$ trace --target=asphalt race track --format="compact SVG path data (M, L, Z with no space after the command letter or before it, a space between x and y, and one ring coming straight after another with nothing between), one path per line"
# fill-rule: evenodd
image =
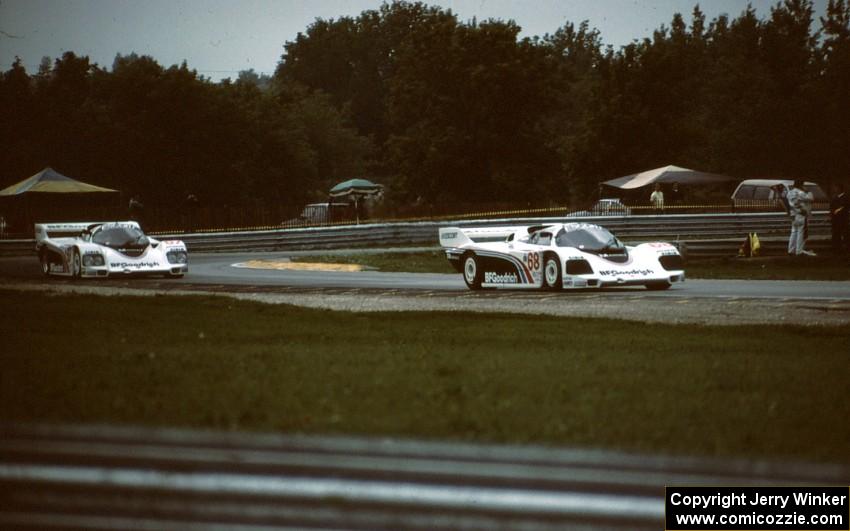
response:
M383 273L366 271L358 272L326 272L265 270L236 268L231 265L258 258L255 254L215 255L192 255L191 274L188 282L222 284L280 285L303 287L355 288L468 291L460 274ZM850 300L850 282L777 281L705 280L690 280L665 292L648 292L644 287L621 287L602 290L586 290L582 293L605 293L616 296L625 292L680 297L714 297L824 299L835 299ZM262 255L264 259L273 260L288 257L289 253L270 253Z
M190 273L182 279L169 279L167 284L186 285L242 286L303 288L313 290L319 288L411 291L459 292L466 294L468 290L459 274L384 273L371 271L351 272L274 270L241 268L232 265L256 259L279 260L297 253L264 253L204 254L194 253L190 259ZM648 298L668 297L675 298L703 297L734 299L788 299L818 301L850 301L850 282L797 281L705 280L689 280L664 292L649 291L641 287L622 287L599 290L566 291L558 296L567 297L578 294L592 294L605 297L615 297L643 295ZM0 276L13 280L37 281L43 279L36 257L0 257ZM531 294L526 290L495 290L484 292L486 296L509 297L513 294ZM151 287L153 282L160 284L162 279L133 279L134 287ZM57 277L46 282L69 282ZM94 284L102 282L85 280L83 284Z

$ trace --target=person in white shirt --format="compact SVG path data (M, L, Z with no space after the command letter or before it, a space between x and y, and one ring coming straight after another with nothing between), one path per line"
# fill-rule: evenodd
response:
M656 211L659 212L663 211L664 205L664 195L660 183L656 183L653 191L650 197L650 202Z
M806 255L815 257L815 253L804 249L806 238L806 226L812 210L813 196L811 192L807 192L804 188L804 181L797 179L786 195L789 207L789 214L791 218L791 232L788 245L788 254L794 256Z

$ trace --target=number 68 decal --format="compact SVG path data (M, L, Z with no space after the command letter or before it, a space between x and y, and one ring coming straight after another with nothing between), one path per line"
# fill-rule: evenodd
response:
M535 270L539 269L540 265L540 257L539 253L535 252L531 252L526 255L526 263L530 270Z

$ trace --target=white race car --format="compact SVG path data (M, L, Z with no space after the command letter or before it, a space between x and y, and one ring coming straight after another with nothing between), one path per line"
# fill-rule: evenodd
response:
M44 275L62 275L76 278L87 277L102 277L132 274L156 274L179 278L188 272L188 253L185 244L177 239L160 241L145 235L136 221L124 221L120 222L76 223L48 223L35 225L36 249Z
M598 288L610 286L641 285L654 290L668 289L673 283L685 282L684 262L676 247L668 243L646 243L635 246L626 246L607 230L599 225L583 223L560 223L527 227L443 228L439 230L440 243L446 250L447 259L463 276L468 288L475 290L485 287L504 287L553 289L572 288Z

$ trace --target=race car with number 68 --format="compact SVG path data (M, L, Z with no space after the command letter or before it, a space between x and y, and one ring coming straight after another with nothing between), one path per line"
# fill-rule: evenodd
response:
M158 240L145 235L138 223L134 221L119 222L77 223L47 223L35 225L36 249L44 275L69 276L75 278L146 274L162 275L178 279L188 272L188 253L185 244L179 240Z
M446 250L446 258L463 277L469 289L494 288L519 288L566 289L638 285L655 290L662 290L685 281L684 262L676 247L668 243L659 242L628 246L602 226L585 223L561 223L525 227L443 228L439 230L440 243Z

